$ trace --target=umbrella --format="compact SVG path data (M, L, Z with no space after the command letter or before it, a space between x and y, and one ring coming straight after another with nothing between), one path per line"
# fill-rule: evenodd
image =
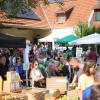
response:
M69 42L70 45L75 45L88 44L100 44L100 34L96 33L86 36L83 37L73 41Z
M95 44L96 52L97 54L97 44L100 44L100 34L96 33L86 36L82 37L82 38L69 42L70 45L75 45L88 44Z

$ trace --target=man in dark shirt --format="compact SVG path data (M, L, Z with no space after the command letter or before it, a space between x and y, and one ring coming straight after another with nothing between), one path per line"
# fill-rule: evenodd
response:
M6 77L7 69L5 65L6 63L6 57L2 55L0 55L0 75L4 81L5 79L6 81Z
M69 63L72 68L73 70L74 68L74 77L72 82L75 86L76 84L77 86L78 80L83 71L84 63L80 61L80 60L75 57L72 57L69 62Z

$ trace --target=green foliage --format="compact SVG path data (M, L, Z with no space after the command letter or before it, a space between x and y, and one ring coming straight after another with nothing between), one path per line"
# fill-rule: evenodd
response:
M44 0L45 5L46 4L49 4L48 0Z
M88 35L95 33L100 33L100 27L90 26L89 27L87 23L85 23L79 22L76 29L75 30L76 35L79 37L85 36Z
M29 6L36 8L37 4L37 1L35 0L27 0Z
M3 9L4 8L4 4L3 6L5 0L0 0L0 9Z
M75 28L75 32L78 37L82 37L82 36L86 35L89 29L88 25L85 23L79 22L76 29Z
M39 0L0 0L0 9L5 11L6 12L7 12L5 8L7 8L6 5L7 7L9 3L10 6L8 7L12 9L10 11L11 15L8 14L8 17L15 17L16 13L21 9L22 13L26 13L25 12L24 8L22 8L23 3L24 3L29 6L36 8L37 4L38 4ZM62 1L58 2L58 0L55 2L57 3L61 6L65 3ZM46 3L48 6L49 2L48 0L47 0L43 0L45 5Z
M17 11L19 11L21 7L22 3L22 1L20 0L12 0L12 8L10 9L14 9L10 11L12 11L12 17L16 15Z
M12 15L8 16L10 17L14 17L16 14L19 9L20 11L21 5L22 7L23 0L0 0L0 9L5 11L6 13L5 9L6 11L6 5L7 7L9 3L10 5Z

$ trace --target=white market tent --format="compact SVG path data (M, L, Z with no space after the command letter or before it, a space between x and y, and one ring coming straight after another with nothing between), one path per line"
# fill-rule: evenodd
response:
M57 39L60 39L66 36L71 35L67 33L68 34L51 34L43 38L39 39L39 42L52 42Z
M52 44L52 49L54 50L56 46L55 41L58 39L60 39L64 37L69 35L74 34L73 28L69 28L65 29L54 29L50 32L52 33L47 36L38 40L38 42L51 42Z
M53 42L53 37L50 35L47 36L43 38L39 39L39 42Z
M46 42L44 43L49 42L53 43L52 44L52 48L54 51L55 47L55 42L59 37L59 39L67 35L63 34L65 35L61 34L63 35L55 34L51 34L47 36L38 40L40 42Z
M88 44L100 44L100 34L96 33L86 36L83 37L73 41L69 42L70 45L75 45Z

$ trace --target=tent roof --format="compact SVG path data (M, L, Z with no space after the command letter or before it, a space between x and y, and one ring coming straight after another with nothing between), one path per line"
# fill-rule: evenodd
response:
M100 44L100 34L96 33L86 36L83 37L79 39L69 42L69 44L74 45L88 44Z
M0 48L25 48L26 46L26 39L22 37L17 37L5 34L1 33L0 34Z
M39 39L39 42L53 42L53 39L51 35L49 35L43 38Z
M56 42L59 43L67 43L71 41L76 40L78 38L74 35L69 35L67 36L66 36L63 38L57 40Z

